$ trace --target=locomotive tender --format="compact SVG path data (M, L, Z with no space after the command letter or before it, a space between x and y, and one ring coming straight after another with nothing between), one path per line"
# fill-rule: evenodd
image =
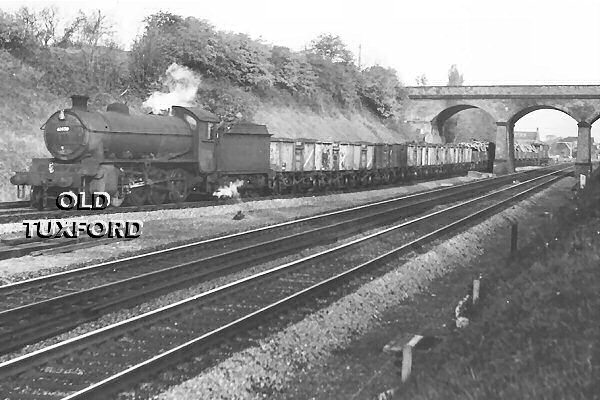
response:
M19 197L24 197L26 185L31 187L31 205L42 208L60 193L71 190L75 192L109 192L112 206L119 206L124 202L134 205L184 201L192 192L209 194L228 183L240 180L244 183L238 190L243 194L273 193L348 188L390 183L417 177L439 177L473 170L490 170L494 155L487 145L404 143L337 143L307 139L299 140L271 138L266 126L250 123L222 124L215 115L200 108L173 106L168 115L130 115L128 107L120 103L110 104L105 112L88 111L87 96L72 96L72 108L56 111L42 127L46 146L53 158L35 158L29 171L15 173L10 182L17 186Z

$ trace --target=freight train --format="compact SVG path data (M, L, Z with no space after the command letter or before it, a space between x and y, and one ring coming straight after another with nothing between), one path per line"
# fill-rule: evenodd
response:
M537 166L548 165L550 158L549 153L550 145L540 142L535 142L530 144L514 144L515 165L516 167L529 166Z
M200 108L173 106L166 115L130 115L127 105L119 103L110 104L105 112L89 111L87 96L72 96L72 108L56 111L42 127L46 146L53 158L33 158L30 171L15 173L10 182L17 186L18 197L23 198L28 187L32 206L43 208L61 192L68 191L92 193L102 191L111 194L111 205L119 206L125 202L132 205L155 204L184 201L193 193L209 194L233 182L241 182L240 194L249 195L351 188L392 183L417 178L443 177L472 170L490 171L493 160L493 144L480 144L371 143L327 142L309 139L297 140L271 138L266 126L249 123L223 124L215 115Z

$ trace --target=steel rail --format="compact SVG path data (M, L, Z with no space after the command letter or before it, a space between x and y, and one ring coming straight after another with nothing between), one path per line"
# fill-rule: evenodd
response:
M23 290L27 287L32 287L61 281L79 273L103 268L108 270L115 267L124 262L145 259L153 259L157 256L162 255L226 240L243 240L250 235L278 228L314 221L326 217L344 214L376 206L430 195L435 193L466 189L488 183L501 184L512 180L517 177L546 170L552 170L553 167L517 172L499 177L487 178L448 187L442 187L421 192L414 193L396 198L369 203L362 205L297 219L240 232L171 247L125 258L41 276L0 286L0 299L6 297L10 291Z
M29 205L29 201L11 201L9 202L0 202L0 210L10 209L17 208L23 208L28 206Z
M272 257L310 246L315 243L323 244L337 240L341 237L357 233L402 216L405 208L420 207L440 200L439 196L417 202L395 210L385 208L376 212L339 222L270 240L265 240L250 246L245 246L211 256L162 268L158 270L139 274L123 279L6 310L0 312L0 324L3 335L0 341L0 351L4 353L24 345L59 333L96 318L112 309L139 303L149 297L208 278L217 274L222 274L235 268L246 267ZM396 203L400 200L419 199L424 195L414 194L397 199L392 199L344 210L284 223L276 226L290 226L299 222L314 221L321 217L343 215L362 210L366 210ZM452 189L428 191L424 194L441 193L445 199L473 185L460 185ZM111 271L115 271L115 263L106 263ZM249 232L265 232L269 227L257 229ZM246 233L230 235L225 237L239 237Z
M266 316L286 307L290 307L304 298L318 294L347 281L351 276L382 264L391 258L401 253L423 245L454 229L458 229L472 221L493 213L507 203L511 203L523 197L532 192L563 178L563 176L558 176L519 193L435 230L370 260L286 297L242 317L225 325L137 364L106 378L79 391L66 396L61 400L81 400L104 399L107 393L116 393L121 388L135 383L139 378L167 367L178 361L188 357L190 353L219 341L223 338L257 322Z
M469 188L491 183L496 184L511 180L521 175L544 171L540 169L516 173L498 178L488 178L449 187L443 187L390 199L321 214L249 230L243 232L226 235L160 250L80 268L60 272L29 279L0 286L0 298L5 298L10 295L11 291L23 290L40 285L56 284L57 282L70 279L71 276L88 271L103 269L110 270L125 262L146 259L153 259L157 256L202 246L226 240L244 240L251 235L279 228L310 222L329 217L351 213L359 210L428 196L437 193L459 191Z
M33 366L43 364L54 358L61 357L83 348L89 348L95 344L108 341L133 329L147 326L154 321L163 320L165 316L178 314L188 306L196 306L200 302L242 289L252 282L259 282L274 275L297 268L310 261L314 261L335 253L340 253L352 246L404 227L429 220L433 217L448 214L452 211L518 188L546 178L551 178L544 181L494 204L424 235L357 267L351 269L281 300L183 344L175 347L134 366L70 395L65 399L92 398L94 394L104 399L108 389L114 389L121 386L140 374L146 374L149 369L162 368L163 362L180 358L182 354L190 354L190 348L208 344L212 341L221 339L223 334L232 331L266 313L330 283L339 281L343 277L365 268L403 250L411 249L456 227L463 226L467 222L487 214L531 192L562 178L558 171L496 191L402 223L339 246L230 283L195 296L130 319L45 348L0 364L0 376L4 378L24 372Z
M31 208L21 208L13 210L0 210L0 223L17 223L27 219L53 219L76 218L94 215L100 215L120 213L145 212L151 211L205 207L223 204L228 204L227 202L210 200L204 201L193 201L181 203L172 203L160 205L127 206L119 207L110 207L100 211L96 210L69 210L49 209L41 211Z

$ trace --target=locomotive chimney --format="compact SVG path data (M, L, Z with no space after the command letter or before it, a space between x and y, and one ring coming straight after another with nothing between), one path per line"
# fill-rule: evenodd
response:
M84 95L73 95L71 96L72 102L72 109L75 109L83 111L88 111L88 103L89 97Z

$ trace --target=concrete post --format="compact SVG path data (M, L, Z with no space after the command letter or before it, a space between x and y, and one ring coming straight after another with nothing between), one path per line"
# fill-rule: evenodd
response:
M580 175L585 175L586 182L591 174L592 165L591 167L591 124L587 122L583 121L578 123L578 131L577 152L575 168L576 178L579 180Z
M509 126L507 122L496 122L497 127L495 147L495 155L493 171L496 174L505 174L514 172L514 148L510 136Z

